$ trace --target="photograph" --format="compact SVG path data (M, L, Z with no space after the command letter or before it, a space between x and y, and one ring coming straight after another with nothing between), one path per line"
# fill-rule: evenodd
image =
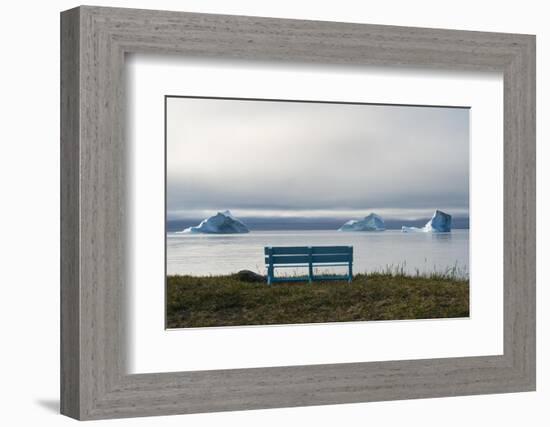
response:
M165 95L165 304L167 329L263 325L315 324L319 323L457 318L470 317L469 267L470 185L470 108L466 106L417 105L307 100L234 98Z

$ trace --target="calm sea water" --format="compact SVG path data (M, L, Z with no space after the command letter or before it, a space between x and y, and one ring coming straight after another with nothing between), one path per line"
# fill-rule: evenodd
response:
M388 266L401 266L409 273L421 272L428 273L435 270L440 272L456 265L463 276L469 274L469 230L456 229L449 233L403 233L398 230L389 230L382 232L370 232L306 231L257 231L246 234L220 235L167 233L167 274L212 275L233 273L245 269L265 274L264 259L264 246L301 246L350 245L354 247L354 273L370 272L384 269Z

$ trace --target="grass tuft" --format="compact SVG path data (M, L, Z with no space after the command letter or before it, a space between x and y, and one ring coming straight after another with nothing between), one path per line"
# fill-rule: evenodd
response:
M200 277L190 276L167 276L167 323L169 328L313 323L359 321L448 318L469 317L469 282L456 267L430 273L406 274L404 266L388 268L367 274L356 274L350 284L344 281L323 281L310 283L278 283L268 287L265 283L244 282L232 275Z

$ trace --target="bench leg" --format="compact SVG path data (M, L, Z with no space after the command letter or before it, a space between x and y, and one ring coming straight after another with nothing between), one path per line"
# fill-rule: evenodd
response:
M350 262L348 266L348 283L351 283L353 276L352 267L352 263Z
M313 266L312 255L313 257L312 247L309 247L308 250L309 264L308 269L308 273L309 283L311 284L313 280Z
M271 286L274 276L273 254L273 251L271 247L269 247L268 252L268 266L267 277L268 275L267 282L268 286Z

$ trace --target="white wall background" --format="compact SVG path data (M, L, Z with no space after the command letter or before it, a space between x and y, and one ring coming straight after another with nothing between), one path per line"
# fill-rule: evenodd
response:
M0 323L2 327L0 361L3 368L0 378L1 424L11 426L27 425L56 426L68 425L74 421L58 415L59 338L59 11L77 6L77 1L48 1L6 2L2 5L0 87L0 198L0 237ZM550 319L549 300L550 292L544 286L550 279L550 274L542 268L548 256L548 228L541 219L549 216L548 186L549 172L542 167L549 161L549 148L542 143L548 139L548 124L543 122L550 114L548 86L546 78L550 73L550 29L544 1L473 1L447 2L422 0L408 1L363 2L347 0L331 2L285 0L269 1L240 0L120 1L95 1L99 5L310 19L537 34L538 76L538 249L538 392L526 393L298 408L108 421L108 425L127 426L170 425L215 426L346 425L464 426L488 424L502 426L544 426L550 423L550 371L547 363L550 340L547 325Z

